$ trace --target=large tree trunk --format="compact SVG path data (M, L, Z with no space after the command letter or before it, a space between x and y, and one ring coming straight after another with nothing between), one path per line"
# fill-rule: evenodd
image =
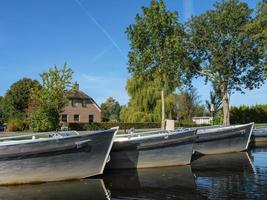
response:
M161 93L162 107L162 115L161 128L164 129L165 129L165 100L164 89L162 89Z
M230 119L229 104L229 100L228 95L227 86L223 85L221 88L222 95L223 109L223 124L226 125L230 125Z

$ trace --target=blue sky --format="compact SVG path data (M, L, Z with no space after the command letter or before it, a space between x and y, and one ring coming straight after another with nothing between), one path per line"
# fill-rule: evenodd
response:
M112 96L118 100L122 104L126 104L129 98L125 89L125 84L129 75L127 71L127 55L129 48L129 43L125 34L125 30L128 25L134 22L135 15L140 11L141 6L145 6L149 5L150 0L99 0L95 1L91 0L17 0L0 0L1 5L0 12L0 95L4 95L6 91L12 83L23 77L27 77L39 80L39 74L47 70L53 65L62 66L65 60L75 73L73 80L80 83L80 88L94 98L100 105L107 97ZM211 8L215 1L211 0L200 1L198 0L167 0L166 5L169 10L178 11L179 15L179 21L183 22L191 16L200 14ZM231 96L231 105L267 103L267 86L266 84L258 90L249 91L244 95L237 93ZM210 86L204 84L203 80L198 79L193 82L203 101L208 98ZM259 0L246 0L250 7L254 8Z

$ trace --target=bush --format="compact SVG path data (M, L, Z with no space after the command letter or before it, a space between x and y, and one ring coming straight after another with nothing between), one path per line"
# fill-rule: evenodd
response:
M22 131L24 130L26 126L23 121L22 119L18 118L12 118L8 120L7 127L7 131L12 132L18 131Z
M102 122L100 123L69 123L68 126L70 130L84 131L87 130L101 130L119 126L120 129L122 130L126 130L131 128L138 129L151 129L160 128L161 126L161 122L153 122L145 123L147 122L141 123L126 123L120 122L114 123L106 122ZM175 127L196 127L197 125L191 122L187 123L181 122L175 122Z
M99 123L69 123L68 125L71 130L96 130L107 129L118 126L121 127L119 128L124 130L132 128L138 129L151 128L160 128L161 124L162 123L132 123L114 122L115 123L107 122L103 122Z
M55 125L54 121L58 119L57 118L56 114L52 115L45 112L40 109L31 114L31 115L29 119L29 126L32 131L39 132L49 131L53 131L58 129L58 126Z

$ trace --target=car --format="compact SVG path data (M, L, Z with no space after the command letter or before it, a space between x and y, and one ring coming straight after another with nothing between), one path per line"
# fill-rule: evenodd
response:
M5 125L0 125L0 132L6 131L5 130Z

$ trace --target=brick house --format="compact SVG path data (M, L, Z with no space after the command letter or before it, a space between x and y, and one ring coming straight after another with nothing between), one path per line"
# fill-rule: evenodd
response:
M69 102L67 106L62 110L64 110L61 114L61 123L84 123L101 122L101 110L100 108L94 100L89 96L83 92L79 90L79 86L77 83L72 93L71 97L69 98Z

